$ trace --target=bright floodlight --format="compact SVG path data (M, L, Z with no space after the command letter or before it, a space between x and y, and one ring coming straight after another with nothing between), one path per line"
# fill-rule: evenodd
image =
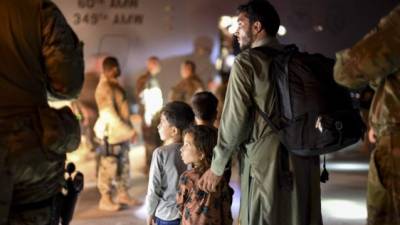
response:
M226 66L227 65L230 67L232 67L234 63L235 57L234 55L228 55L225 59Z
M221 70L222 68L222 63L223 63L221 58L218 58L215 63L215 66L217 70Z
M222 16L220 20L220 21L219 25L221 29L224 29L230 26L231 26L232 22L232 17L228 16Z
M230 27L228 29L229 33L232 34L233 34L237 31L238 27L237 17L232 17L232 23Z
M314 31L317 32L322 32L324 29L325 28L321 25L317 25L313 27Z
M281 25L280 26L278 30L278 34L279 36L283 36L286 35L287 31L285 27Z
M143 103L145 107L145 112L144 117L145 123L149 126L150 126L153 118L161 109L163 105L163 101L161 89L157 87L152 87L154 88L145 89L142 94L143 100L142 104Z

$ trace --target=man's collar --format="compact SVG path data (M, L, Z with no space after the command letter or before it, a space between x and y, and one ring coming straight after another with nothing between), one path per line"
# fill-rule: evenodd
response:
M274 37L267 37L256 41L252 43L251 48L254 48L262 46L275 46L280 45L279 41Z

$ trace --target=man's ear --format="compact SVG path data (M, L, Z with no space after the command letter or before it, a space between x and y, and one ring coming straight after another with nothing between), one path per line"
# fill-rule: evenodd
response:
M252 28L254 32L255 34L256 32L256 34L262 31L263 29L263 27L260 21L256 21L252 24Z

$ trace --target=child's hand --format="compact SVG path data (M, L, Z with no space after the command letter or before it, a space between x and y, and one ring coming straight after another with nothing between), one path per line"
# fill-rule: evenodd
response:
M202 176L199 181L198 183L198 187L202 190L206 192L215 192L216 190L216 188L220 181L222 177L215 174L210 170L212 169L208 169Z
M154 216L149 216L146 221L146 225L156 225Z

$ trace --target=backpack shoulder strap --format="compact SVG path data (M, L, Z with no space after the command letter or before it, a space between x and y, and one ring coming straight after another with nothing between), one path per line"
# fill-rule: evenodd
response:
M289 70L288 65L292 54L296 52L298 52L298 48L296 45L292 44L293 45L289 45L285 46L282 50L275 49L267 46L263 46L251 49L251 50L260 51L267 55L271 56L273 58L279 57L279 55L283 55L284 57L283 61L285 73L288 74ZM257 105L255 101L254 102L257 111L267 123L275 133L278 133L280 129L279 128L265 112ZM287 95L286 98L290 98ZM250 59L251 61L251 56Z
M280 50L265 46L259 46L261 47L251 48L250 51L250 61L253 66L253 61L251 56L251 52L258 51L270 56L273 58L280 54L281 52ZM259 113L263 119L267 122L268 126L270 126L273 131L273 132L278 133L279 129L278 128L264 111L259 107L255 101L256 100L253 100L257 113Z
M278 133L279 131L279 129L273 122L265 112L261 110L259 106L254 102L257 112L260 114L263 119L267 122L268 126L270 126L273 131L273 132Z

